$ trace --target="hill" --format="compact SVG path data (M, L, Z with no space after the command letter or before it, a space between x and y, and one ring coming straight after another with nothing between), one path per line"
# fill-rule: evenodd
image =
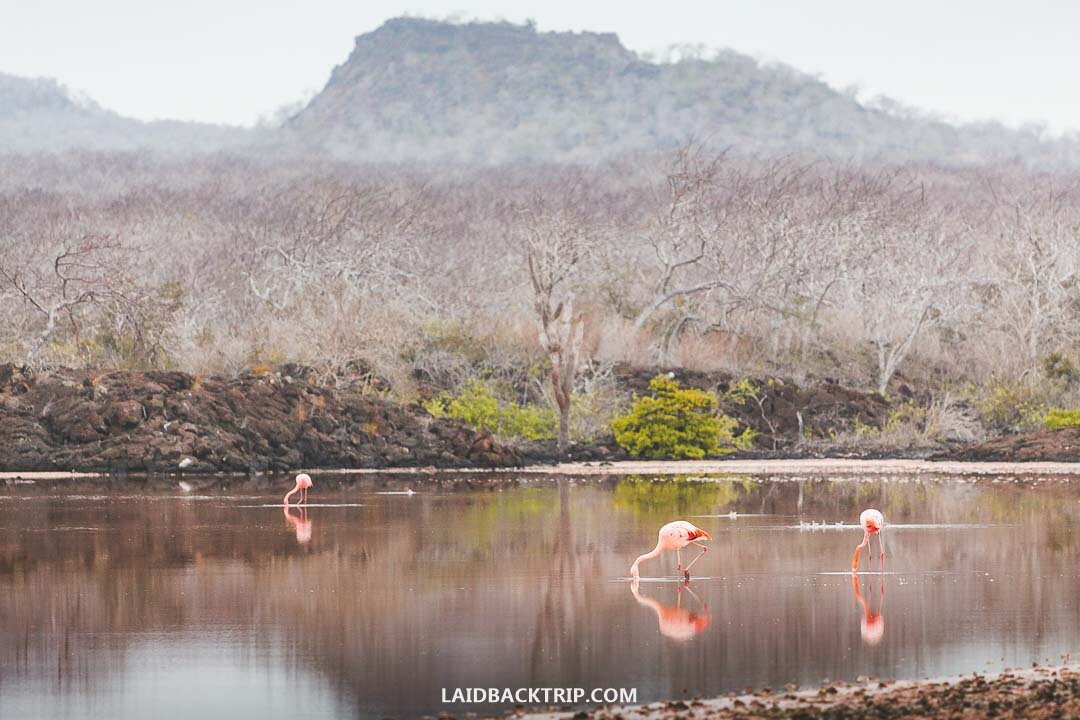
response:
M1043 167L1080 165L1080 134L1060 140L991 123L958 126L903 108L887 99L869 105L808 75L785 66L762 63L731 51L673 62L654 62L625 48L613 33L538 32L533 26L501 22L464 24L398 17L359 37L348 59L334 69L323 90L278 128L249 129L176 121L140 122L76 97L55 81L0 75L0 154L86 150L152 150L172 156L225 151L280 157L326 156L355 161L500 163L521 160L549 162L592 162L639 152L660 151L693 139L747 154L798 154L854 161L926 161L953 165L991 161L1017 161Z
M170 154L184 154L215 151L249 143L255 139L254 131L206 124L174 121L144 122L124 117L101 107L89 99L77 98L55 80L38 78L23 78L0 73L0 153L60 152L70 150L119 151L149 149Z
M953 163L1019 159L1039 163L1080 161L1080 141L1044 141L1036 132L1013 131L996 124L956 126L891 106L870 107L812 77L784 66L764 65L739 53L723 52L710 59L686 59L671 63L653 63L624 48L614 34L535 31L534 26L503 23L453 23L399 17L358 38L348 61L335 68L325 88L288 122L288 127L339 156L380 160L454 160L492 163L523 158L547 161L591 160L682 143L691 138L754 153L802 153L854 160L921 160Z

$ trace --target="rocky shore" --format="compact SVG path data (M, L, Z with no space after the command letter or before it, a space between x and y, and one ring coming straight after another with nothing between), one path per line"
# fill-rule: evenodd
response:
M274 371L231 378L164 371L138 372L101 372L63 369L34 375L11 366L0 367L0 471L67 470L121 472L193 472L286 470L301 467L487 467L520 465L519 454L458 421L432 418L422 407L404 405L350 388L323 388L306 381L303 367L284 366Z
M941 459L974 461L1030 462L1037 461L1080 462L1080 427L1067 427L1052 430L1048 429L1028 434L1006 436L960 448L951 452L934 455L930 459Z
M1042 667L983 675L978 674L942 680L876 682L868 679L854 684L832 684L815 691L797 691L793 688L777 690L765 689L744 695L704 700L675 701L632 707L611 706L576 712L552 712L527 715L531 720L613 720L617 718L633 718L642 720L756 718L788 718L792 720L875 718L962 718L966 720L1069 718L1080 717L1080 666L1073 664L1056 668Z
M370 385L323 387L310 381L311 369L293 364L237 377L197 376L175 371L104 371L60 369L36 374L11 365L0 366L0 471L159 472L262 472L299 468L511 467L569 462L618 462L632 459L612 440L574 445L562 456L553 441L524 442L511 447L458 421L433 417L418 405L403 405L371 391ZM824 381L801 389L789 383L761 381L761 396L751 409L734 405L724 409L760 433L759 448L713 460L859 459L926 459L938 461L1080 462L1080 428L1066 428L994 439L980 444L911 448L853 447L816 440L802 442L803 434L816 435L857 422L880 423L887 406L879 397L861 394ZM724 394L731 378L687 377L686 382ZM647 381L649 373L642 371L619 378L631 392Z

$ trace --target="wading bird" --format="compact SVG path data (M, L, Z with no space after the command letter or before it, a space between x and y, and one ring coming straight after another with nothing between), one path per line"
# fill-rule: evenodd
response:
M638 557L633 563L630 569L630 576L635 579L639 577L639 565L642 561L654 558L664 552L675 551L678 559L677 570L683 570L687 580L690 576L689 571L691 566L709 549L696 540L700 537L711 541L711 536L705 531L686 521L678 520L662 526L659 531L657 544L653 550ZM684 568L681 559L681 549L691 544L701 548L702 552Z
M885 526L883 514L875 509L866 509L860 516L860 524L864 531L864 537L861 543L855 548L852 565L852 573L857 572L859 565L859 557L861 549L869 546L869 542L872 535L877 535L879 541L880 557L883 569L884 553L884 547L881 533ZM872 551L868 549L870 557L870 567L872 570Z
M296 505L307 505L307 489L312 487L312 480L310 476L304 472L296 476L296 483L293 489L286 494L283 499L283 504L287 506L289 503L289 498L295 493L300 492L300 498Z

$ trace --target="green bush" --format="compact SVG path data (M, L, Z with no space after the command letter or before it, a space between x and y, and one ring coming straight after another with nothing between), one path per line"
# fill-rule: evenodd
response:
M472 380L456 397L444 392L423 404L434 417L448 417L461 420L472 427L484 429L503 439L541 440L554 438L557 430L557 414L549 408L532 405L519 405L513 402L502 404L488 385L480 380Z
M1000 432L1014 432L1030 430L1040 425L1047 411L1047 407L1040 394L1036 389L1015 381L998 380L991 385L983 396L976 401L980 421L989 429Z
M1044 375L1051 380L1059 381L1070 387L1080 382L1080 368L1073 356L1060 352L1054 352L1045 357L1042 362Z
M1047 413L1044 419L1045 426L1049 429L1056 429L1068 427L1080 426L1080 409L1070 409L1052 408Z
M724 398L738 405L744 406L752 401L756 403L759 399L760 387L754 383L749 378L745 378L740 381L731 385L727 392L724 393Z
M648 386L652 396L635 397L630 414L613 419L612 426L616 441L633 456L654 459L699 459L707 455L725 454L737 449L749 448L753 435L744 431L739 437L733 434L738 424L735 419L716 412L717 400L712 394L698 389L682 387L674 380L662 375L653 379Z

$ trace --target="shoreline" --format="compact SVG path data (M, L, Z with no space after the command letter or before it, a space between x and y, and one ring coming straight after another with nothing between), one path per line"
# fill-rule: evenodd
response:
M305 472L326 475L417 475L421 476L517 474L524 475L587 476L650 475L659 476L700 475L718 475L846 477L865 475L964 476L983 477L1021 475L1080 476L1080 462L1022 462L891 459L746 459L740 460L572 462L549 465L529 465L520 467L450 468L416 467L368 468L297 468L296 472ZM161 476L166 477L245 477L279 474L272 472L254 473L240 472L127 472L122 474L91 471L0 471L0 480L51 480ZM292 471L279 471L284 475Z
M751 693L702 699L665 701L626 706L611 705L584 710L555 710L530 712L521 716L530 720L604 720L632 715L643 720L658 720L676 717L699 718L769 717L773 718L916 717L1012 718L1075 717L1080 715L1080 663L1070 662L1067 657L1061 666L1038 665L1023 669L1007 669L993 673L977 673L919 680L880 681L870 678L855 683L835 682L810 690L783 689L774 691L767 688Z

